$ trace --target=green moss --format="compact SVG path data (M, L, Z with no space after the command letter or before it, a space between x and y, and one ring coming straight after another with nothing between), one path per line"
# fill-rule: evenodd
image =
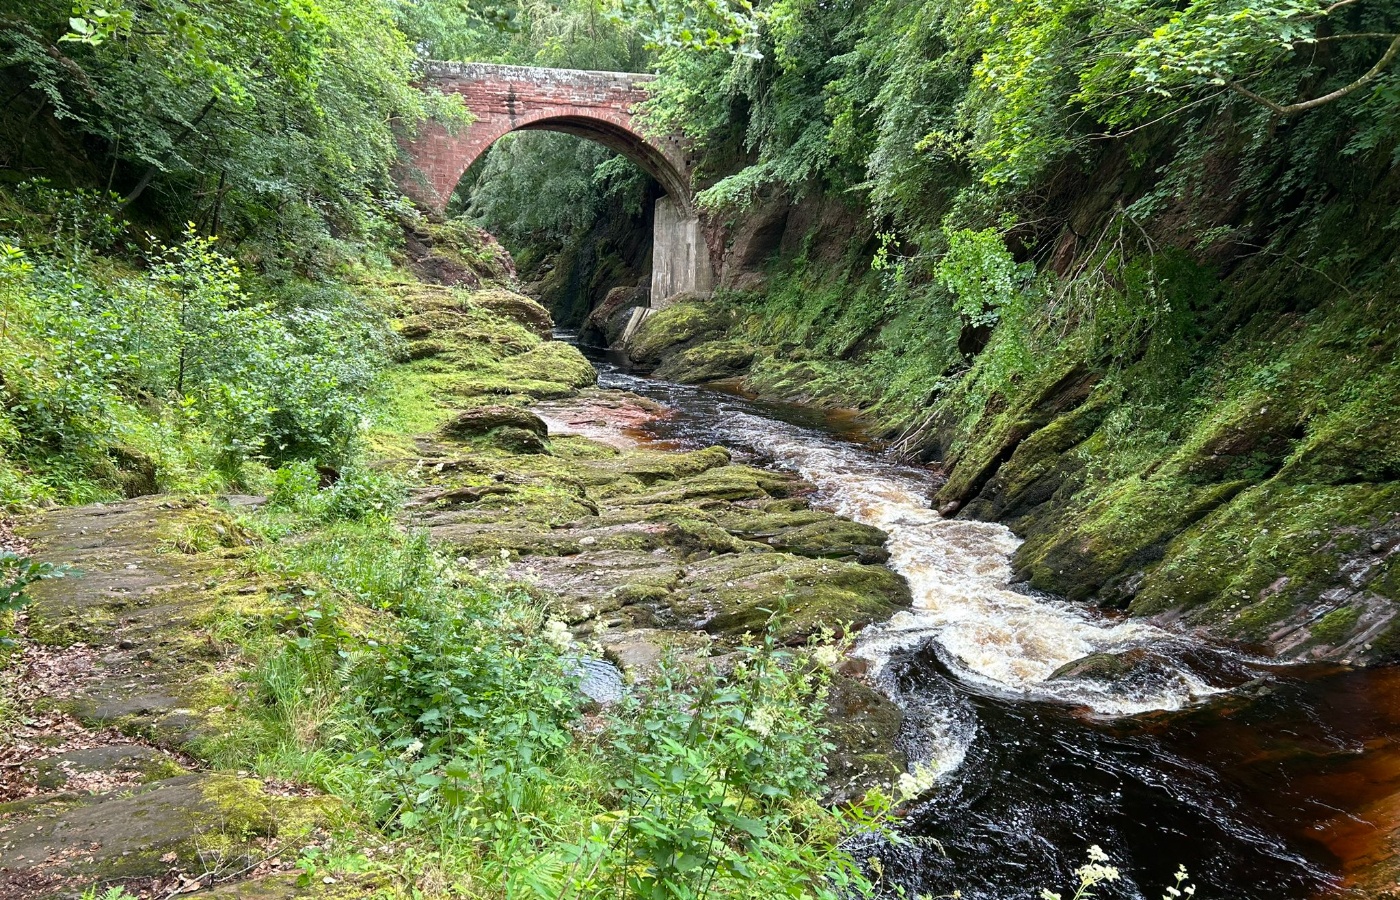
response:
M678 301L649 315L633 336L626 349L629 357L639 365L653 366L660 362L663 356L688 344L709 337L718 337L733 323L733 315L727 308L711 300Z
M253 836L275 834L277 829L277 822L269 798L256 780L226 775L209 775L199 784L206 810L203 814L204 823L212 827L208 833L215 843L242 842Z
M529 297L512 291L498 290L488 290L473 293L470 298L471 305L487 310L526 328L541 337L548 339L552 335L553 321L548 310Z
M501 373L508 380L538 381L559 383L571 388L590 386L597 382L597 372L574 346L559 341L549 341L505 361Z
M684 383L700 383L738 376L746 372L757 352L756 347L750 342L741 339L705 342L683 350L663 362L654 372L655 377Z
M473 274L482 284L514 284L516 279L512 262L496 240L487 231L458 216L441 223L419 223L430 239L431 253L452 261Z
M1312 640L1325 644L1334 645L1341 643L1350 633L1360 618L1361 611L1354 607L1341 607L1326 614L1314 624L1310 630Z
M1150 573L1134 603L1134 611L1152 612L1170 608L1202 607L1197 617L1256 636L1268 623L1260 607L1248 610L1260 600L1270 601L1269 615L1281 610L1286 601L1296 608L1311 603L1328 587L1348 585L1343 566L1355 555L1370 552L1370 529L1388 521L1400 499L1400 485L1297 486L1276 479L1239 495L1231 503L1184 532L1173 543L1163 564Z
M808 359L796 360L776 355L760 356L742 380L743 387L753 393L790 402L832 407L839 406L867 406L878 400L878 387L868 380L868 374L861 367L844 361Z
M885 620L910 602L909 590L903 579L883 567L810 559L779 553L751 553L716 557L689 570L673 601L673 609L684 620L691 620L713 633L736 635L761 632L771 617L782 609L780 640L797 643L827 627L839 631Z

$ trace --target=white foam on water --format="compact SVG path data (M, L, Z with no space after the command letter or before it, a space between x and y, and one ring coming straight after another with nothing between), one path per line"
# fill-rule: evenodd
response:
M1068 663L1096 653L1118 653L1136 648L1161 647L1178 641L1174 635L1141 621L1111 621L1064 601L1036 597L1009 589L1012 556L1021 542L1008 528L994 523L945 519L929 507L926 482L911 470L875 459L860 447L826 440L797 428L741 413L737 429L744 441L817 486L822 506L856 521L883 529L889 535L890 567L907 578L913 597L913 608L864 631L855 653L882 668L894 652L935 642L945 663L959 678L988 689L1026 697L1085 705L1101 716L1118 716L1179 708L1220 691L1186 669L1161 659L1154 677L1113 681L1050 677Z

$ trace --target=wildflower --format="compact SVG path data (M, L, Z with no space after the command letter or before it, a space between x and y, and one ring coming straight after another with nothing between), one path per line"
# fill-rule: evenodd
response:
M751 730L760 736L767 737L771 735L775 719L773 711L767 707L760 707L752 712L747 719L746 723Z
M424 744L419 740L415 739L406 746L401 754L401 758L405 760L410 760L416 757L423 750Z
M563 621L556 619L549 619L543 630L543 638L549 643L561 651L566 651L573 645L572 636Z
M906 801L914 799L928 792L936 783L940 774L940 768L937 764L919 763L912 770L901 775L896 786L902 800Z
M841 657L839 650L833 646L828 644L819 647L814 650L811 656L812 660L824 668L831 669L835 667L840 661Z

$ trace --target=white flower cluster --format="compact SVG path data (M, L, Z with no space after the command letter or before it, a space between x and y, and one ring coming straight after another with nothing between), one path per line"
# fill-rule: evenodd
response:
M837 648L829 644L825 644L816 648L811 655L811 659L819 665L827 669L833 669L840 663L842 655Z
M1075 875L1081 880L1072 900L1087 900L1094 896L1090 889L1099 883L1119 881L1120 872L1117 867L1108 865L1109 855L1098 845L1092 845L1087 852L1088 860L1086 864L1075 870ZM1039 894L1040 900L1062 900L1062 894L1043 888Z
M1189 898L1194 896L1196 889L1194 885L1184 883L1189 877L1184 865L1180 865L1175 875L1175 885L1167 887L1162 900L1180 900L1184 897Z
M912 800L926 793L933 788L937 782L942 770L937 764L921 763L915 765L912 771L904 773L899 777L896 787L902 801Z
M1110 856L1096 843L1088 849L1088 863L1076 870L1076 874L1080 879L1080 889L1079 894L1083 895L1086 889L1103 882L1114 882L1120 879L1120 873L1118 868L1107 864Z
M570 649L573 643L572 635L563 621L553 618L548 620L543 630L542 635L546 641L561 651L566 651Z
M776 717L773 710L768 707L758 707L747 718L746 723L750 730L759 735L765 737L771 736Z

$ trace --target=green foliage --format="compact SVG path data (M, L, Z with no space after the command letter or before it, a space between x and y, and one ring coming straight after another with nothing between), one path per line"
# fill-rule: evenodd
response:
M120 886L110 887L100 892L96 886L86 889L82 895L82 900L138 900L135 896L129 893L125 888Z
M888 804L878 800L869 812L828 813L810 798L820 790L825 669L776 646L773 631L760 646L745 648L731 674L684 671L667 663L659 680L583 729L575 669L581 648L540 602L493 571L468 573L419 534L404 535L385 521L315 524L315 512L296 518L297 538L265 544L255 565L290 586L272 597L272 608L222 625L258 661L243 725L209 747L221 762L328 786L406 849L392 864L394 878L446 880L467 893L535 897L853 896L869 888L850 857L836 847L848 827L881 827ZM282 478L277 503L247 522L266 533L285 536L289 505L310 491L310 470L302 464ZM303 867L319 871L324 862L310 858Z
M313 459L289 461L273 472L269 501L274 507L322 522L388 522L398 512L406 496L406 484L394 474L358 465L349 466L339 473L330 488L321 489L322 476Z
M827 674L776 648L777 623L771 623L762 646L745 646L729 677L710 672L695 678L670 669L621 708L609 732L613 784L622 804L617 813L594 820L585 842L569 852L576 859L569 886L583 897L694 898L708 896L806 896L829 898L869 895L873 887L849 856L834 848L835 838L847 827L873 827L876 819L856 809L847 817L820 811L806 799L821 792L822 756L828 749L821 728ZM796 819L817 832L796 841L788 829Z
M57 479L74 499L95 496L75 483L89 477L111 481L106 447L131 444L153 459L165 478L212 467L224 479L239 479L245 461L314 458L338 465L356 446L365 418L364 398L384 356L386 328L360 297L343 287L251 278L210 239L189 228L178 245L155 245L142 272L97 255L109 242L111 219L97 216L95 231L70 225L81 216L64 211L89 209L102 198L79 192L75 197L42 183L20 192L20 197L49 197L43 221L17 219L27 251L6 243L0 282L0 377L0 451L41 476L28 490L5 491L10 505L46 493L41 479ZM48 224L61 239L47 243L34 229Z
M39 581L64 577L72 573L68 567L58 566L9 551L2 551L0 555L0 648L12 646L14 642L5 632L5 626L13 613L17 612L31 601L25 590Z
M327 493L324 515L331 520L356 521L386 520L392 518L404 500L406 492L403 482L392 474L358 466L345 469Z
M389 169L398 157L394 126L411 129L431 115L461 123L461 104L425 94L412 87L414 54L389 5L371 0L260 0L191 4L169 0L146 3L44 1L0 4L7 26L0 40L7 103L0 157L17 168L51 164L87 141L99 173L76 172L124 193L122 213L138 202L166 222L196 221L209 230L256 238L268 248L263 260L323 270L352 251L341 238L369 233L380 213L373 192L393 192ZM24 124L40 117L53 128L31 129Z
M949 249L937 266L937 278L955 297L954 309L975 327L995 324L1001 318L1001 310L1015 303L1034 272L1033 266L1017 264L1007 250L1003 236L994 229L976 231L962 229L945 233Z
M518 252L553 250L582 236L608 209L618 209L632 216L640 213L650 179L633 163L599 145L566 134L522 133L501 138L464 179L457 196L471 218Z
M1398 49L1394 11L1308 0L1263 6L1240 0L1197 0L1184 4L1137 0L1092 4L1076 0L925 0L917 3L815 4L799 0L773 0L762 8L755 46L764 60L671 51L660 56L661 79L647 113L657 131L683 131L698 141L726 177L702 195L709 206L744 205L769 185L800 194L813 185L866 191L878 209L915 238L927 238L960 188L972 188L956 227L985 228L986 203L1003 203L1008 192L1024 191L1075 155L1090 154L1094 135L1126 134L1167 117L1206 121L1213 112L1238 108L1253 132L1263 130L1262 112L1298 113L1337 103L1358 128L1348 152L1393 147L1396 95L1387 47ZM1295 110L1294 99L1317 95Z

